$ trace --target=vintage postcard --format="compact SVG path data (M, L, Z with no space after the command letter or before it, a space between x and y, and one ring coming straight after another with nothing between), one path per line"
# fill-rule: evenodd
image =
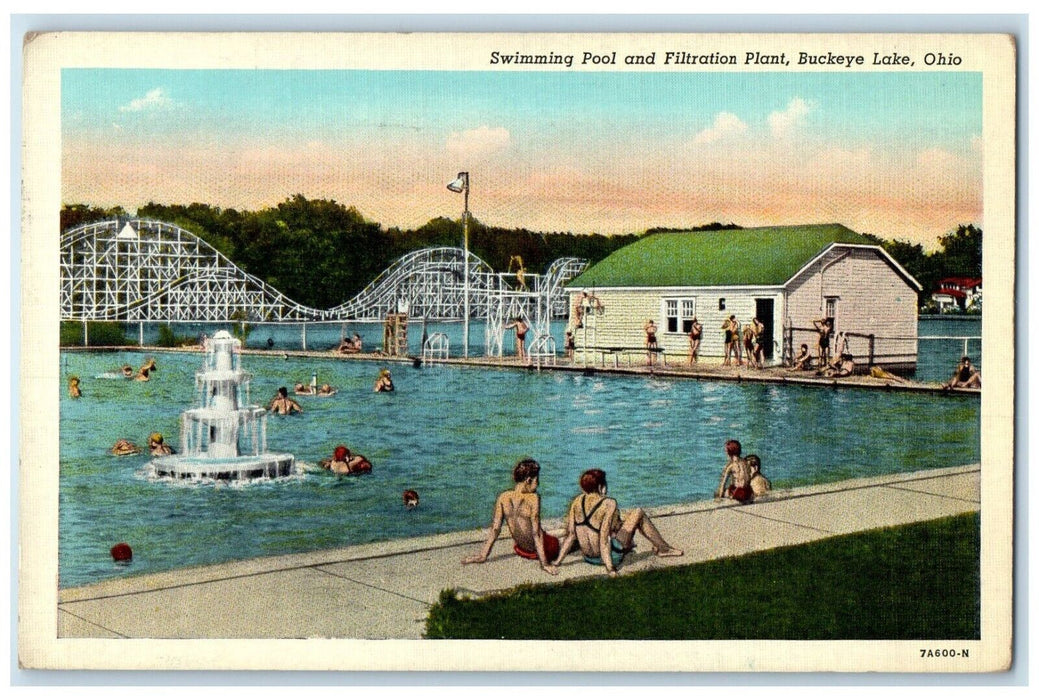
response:
M980 34L344 34L72 32L26 36L24 48L19 663L29 669L80 669L994 672L1010 669L1012 645L1016 45L1012 36Z

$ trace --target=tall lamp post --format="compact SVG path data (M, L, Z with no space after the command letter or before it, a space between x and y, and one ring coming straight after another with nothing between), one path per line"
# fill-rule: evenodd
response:
M470 306L469 277L469 240L468 236L469 222L469 215L468 202L470 189L468 172L460 172L455 180L448 184L447 188L452 192L464 194L463 226L464 270L463 335L463 356L468 359L469 341Z

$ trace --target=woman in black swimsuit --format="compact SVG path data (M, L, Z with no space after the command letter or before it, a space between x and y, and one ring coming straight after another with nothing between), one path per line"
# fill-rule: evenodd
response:
M554 564L559 566L576 541L587 563L604 566L611 577L617 575L617 567L626 554L632 550L635 531L639 532L651 542L656 555L662 557L682 556L683 552L673 547L664 540L659 531L641 508L634 509L622 521L616 500L608 497L605 471L592 469L584 472L579 481L583 493L573 500L569 510L566 536L560 546L560 553Z
M702 326L695 317L692 320L690 331L688 335L689 339L689 365L698 362L698 353L700 345L702 333Z
M981 380L980 373L971 363L969 356L964 356L959 363L953 376L947 384L943 388L949 389L958 387L969 388L981 388Z

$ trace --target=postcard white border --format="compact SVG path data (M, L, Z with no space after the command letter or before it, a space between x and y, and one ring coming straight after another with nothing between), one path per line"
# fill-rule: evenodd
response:
M576 662L593 650L602 670L679 671L747 671L752 657L761 671L863 671L962 672L1003 670L1009 666L1012 625L1013 500L1014 347L992 338L1014 338L1015 163L1015 64L1013 39L1005 35L955 34L707 34L685 35L555 33L551 34L142 34L129 41L126 33L67 33L36 35L25 48L22 247L21 405L35 408L21 415L19 656L22 664L31 668L104 669L492 670L587 671ZM649 46L678 42L727 50L888 52L953 51L964 59L960 69L983 72L985 253L983 266L987 310L982 323L987 385L982 397L982 640L955 643L972 649L970 660L919 660L920 641L828 642L569 642L282 640L114 640L57 639L57 422L60 385L58 354L58 214L61 204L60 69L73 67L206 68L271 68L488 70L487 57L492 50L532 52L591 51L647 52ZM640 72L665 68L641 66Z

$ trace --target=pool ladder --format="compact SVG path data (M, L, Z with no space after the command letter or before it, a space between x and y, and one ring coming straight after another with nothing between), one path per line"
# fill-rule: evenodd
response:
M445 333L437 332L428 337L424 345L422 353L423 362L427 363L432 361L445 360L449 358L450 341Z

